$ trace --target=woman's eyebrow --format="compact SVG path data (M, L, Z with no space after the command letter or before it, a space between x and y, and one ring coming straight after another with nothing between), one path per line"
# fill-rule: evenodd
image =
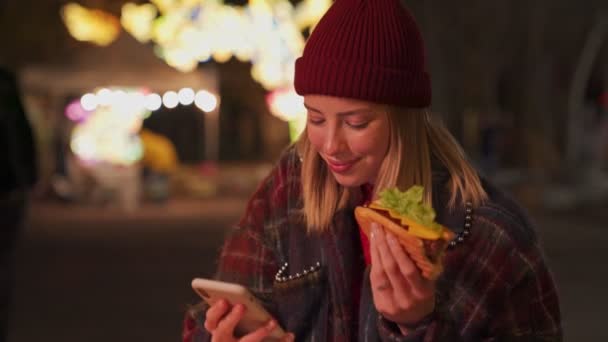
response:
M321 113L321 111L308 105L305 103L304 102L304 107L308 110L313 111L319 113Z
M372 110L371 108L367 107L364 107L351 110L336 113L336 115L341 116L347 116L352 115L363 112L371 112ZM311 111L316 112L322 114L320 110L310 106L305 103L304 104L305 108Z

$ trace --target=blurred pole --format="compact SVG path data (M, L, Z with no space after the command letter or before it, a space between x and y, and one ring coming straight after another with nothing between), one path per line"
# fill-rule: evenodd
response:
M576 165L577 157L581 151L580 145L583 137L585 120L579 116L584 113L583 107L584 95L592 70L594 63L600 52L603 45L607 38L608 28L608 14L602 13L596 17L596 21L592 29L589 33L580 55L578 63L574 73L573 79L568 98L568 109L566 158L570 165Z
M204 130L205 142L204 140L205 148L205 160L210 161L219 161L219 134L220 130L219 111L219 104L213 111L204 113Z

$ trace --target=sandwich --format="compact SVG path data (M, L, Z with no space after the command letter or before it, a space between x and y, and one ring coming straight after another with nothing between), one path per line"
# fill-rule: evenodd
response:
M436 214L433 208L423 203L423 187L416 185L404 192L396 188L386 189L379 193L379 198L367 206L359 206L355 208L355 217L364 233L370 237L371 223L375 222L395 235L400 243L417 266L425 278L432 280L436 279L443 270L442 258L450 242L456 236L453 232L435 221Z

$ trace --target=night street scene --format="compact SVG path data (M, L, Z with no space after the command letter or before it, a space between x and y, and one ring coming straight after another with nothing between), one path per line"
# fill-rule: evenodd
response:
M190 283L195 278L238 279L261 299L289 334L282 341L334 341L342 328L345 340L361 341L365 314L374 317L372 340L435 341L608 341L608 85L608 0L465 1L423 0L0 0L0 264L0 342L198 341L212 335L221 342L226 325L205 331L206 308ZM383 217L406 230L434 219L447 227L430 248L427 235L418 235L423 262L404 243L391 245L392 234L365 227L353 208L391 202L390 214L427 209L430 202L438 216L425 211L408 224L394 216ZM339 251L345 239L319 248L323 286L316 283L281 284L280 267L286 262L308 265L316 242L343 226L342 216L354 233L353 246ZM414 192L386 194L378 186L425 185L412 201ZM445 171L462 184L435 188L437 174ZM383 295L415 303L390 311ZM310 286L283 302L284 286ZM439 195L456 190L456 210ZM288 273L309 282L313 271L300 274L294 267ZM427 260L438 268L437 278L425 274ZM308 301L316 308L307 317L299 304ZM235 310L217 314L221 324L233 317ZM438 260L428 253L443 242ZM335 279L352 275L352 280L335 286ZM282 246L283 229L292 229ZM354 250L355 260L340 258ZM396 287L395 273L405 285Z

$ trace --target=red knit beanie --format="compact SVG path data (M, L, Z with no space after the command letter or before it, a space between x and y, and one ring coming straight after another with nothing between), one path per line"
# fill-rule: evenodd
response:
M299 95L314 94L358 99L378 103L418 108L429 106L431 101L430 77L426 70L425 49L421 33L413 17L398 0L337 0L322 18L307 41L302 57L298 58L295 65L295 90Z

